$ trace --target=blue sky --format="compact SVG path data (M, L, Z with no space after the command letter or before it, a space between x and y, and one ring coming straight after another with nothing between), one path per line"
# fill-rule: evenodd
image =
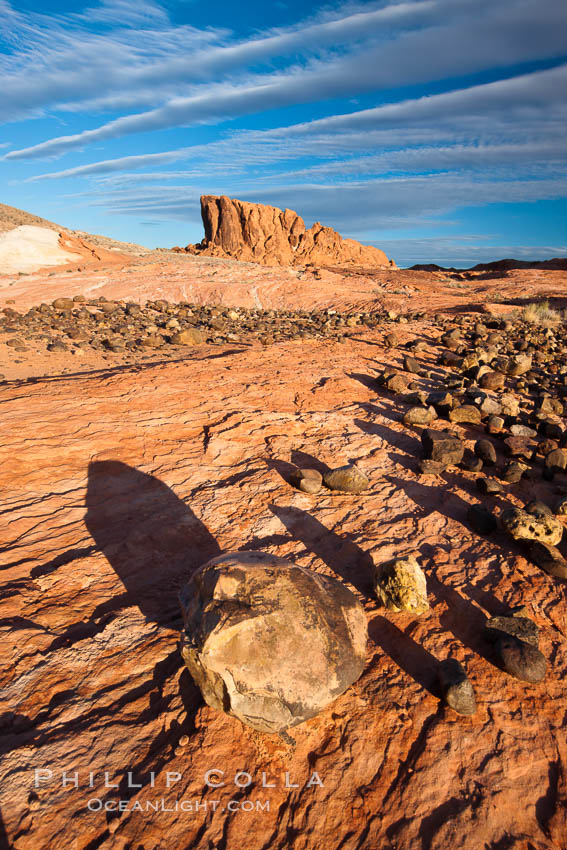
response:
M567 256L567 3L563 0L421 0L339 3L266 2L111 0L81 4L75 0L0 0L0 176L3 201L70 227L164 248L201 240L200 194L221 194L297 210L309 225L318 219L345 235L381 247L401 265L423 262L463 265L511 256L525 259Z

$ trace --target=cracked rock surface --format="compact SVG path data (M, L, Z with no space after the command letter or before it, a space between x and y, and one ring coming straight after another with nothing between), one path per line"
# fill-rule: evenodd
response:
M0 800L5 841L17 850L223 848L434 850L482 848L564 850L567 821L566 764L567 584L532 561L530 543L516 542L499 527L481 536L466 518L471 504L483 506L496 518L535 499L554 506L565 495L566 475L557 464L552 478L545 477L545 450L563 440L564 422L555 403L561 382L561 341L555 355L534 342L549 363L533 362L533 377L505 375L506 391L524 404L520 414L538 433L502 495L483 494L476 486L479 473L459 463L422 476L420 425L404 425L403 416L417 394L441 416L448 414L452 394L502 405L498 391L466 396L463 387L476 367L440 365L440 336L454 326L453 305L481 305L492 286L514 299L554 290L560 272L511 272L509 278L458 280L467 290L447 288L432 272L387 272L383 280L384 292L413 283L415 299L405 312L446 307L448 313L355 329L343 339L288 339L268 346L201 343L171 360L160 352L130 361L117 352L95 352L67 371L69 352L21 353L0 343L6 380L0 384L0 555L4 592L0 610L2 635ZM203 564L227 551L263 552L340 582L354 594L366 614L368 641L363 674L317 714L281 735L267 735L204 703L179 652L179 592ZM17 311L82 292L115 300L182 299L181 287L200 286L204 302L216 286L230 309L248 307L265 268L221 266L213 259L177 257L158 280L145 257L130 277L127 266L103 283L94 273L24 277L2 293ZM483 626L520 605L537 626L540 651L547 665L543 682L520 681L496 665ZM381 608L373 592L374 565L412 554L426 574L429 611L421 616ZM303 492L291 484L297 469L326 471L354 462L370 483L361 493ZM471 455L479 438L493 440L497 457L489 475L504 475L511 413L502 413L498 433L487 432L484 424L439 420L431 427L450 431ZM440 702L439 664L456 658L475 692L476 714L460 715ZM301 306L333 307L330 292L280 270L265 293L276 302L288 283ZM335 308L368 309L376 279L341 278ZM413 385L398 396L376 382L379 370L401 371L410 344L423 374L409 373ZM232 800L270 803L262 811L228 813L226 806ZM124 811L95 811L87 806L91 799L128 802ZM496 317L483 346L512 334ZM463 329L458 347L470 348L478 314ZM214 767L226 784L208 788L203 777ZM191 813L175 806L184 800L210 804ZM240 789L233 780L240 770L251 774L251 785ZM223 286L196 277L220 268ZM531 415L536 399L550 409L540 420ZM33 770L49 771L36 787ZM79 782L62 784L62 771Z

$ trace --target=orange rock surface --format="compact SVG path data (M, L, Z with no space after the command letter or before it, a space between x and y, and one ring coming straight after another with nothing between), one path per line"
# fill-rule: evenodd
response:
M78 364L66 354L29 353L15 359L0 342L1 371L11 380L0 385L0 528L3 589L2 739L0 844L20 850L222 848L433 850L484 848L564 850L567 831L566 742L567 586L537 569L500 533L483 540L466 523L467 505L481 500L472 473L452 470L435 479L418 477L419 435L401 424L402 408L372 382L378 367L401 364L403 351L384 347L388 324L374 330L357 330L343 343L303 339L271 346L199 346L171 361L158 353L135 362L94 352ZM181 616L176 594L193 570L222 550L261 549L345 582L363 603L370 627L366 666L361 678L321 714L291 730L291 738L262 735L204 704L183 664L178 645ZM419 272L308 275L201 258L166 256L133 260L107 274L98 270L4 279L0 308L13 299L16 309L78 292L116 297L181 297L238 302L368 304L380 299L394 309L481 310L488 290L513 301L565 290L561 272L514 272L498 280L472 277L454 289L451 276ZM534 686L512 679L488 662L480 633L485 618L523 602L541 629L540 647L550 665L545 681ZM430 613L420 616L384 612L372 593L373 564L415 552L428 580ZM293 465L335 467L353 460L371 481L369 490L358 495L300 493L287 483ZM476 690L478 714L464 718L442 706L434 683L437 663L451 654L463 664ZM434 338L439 332L427 315L423 320L394 326L402 344L417 337L427 343L419 361L435 369ZM538 483L524 481L510 488L512 505L538 494ZM206 787L204 776L211 769L225 771L212 777L222 787ZM233 782L240 770L251 775L249 788ZM471 447L475 434L454 425Z

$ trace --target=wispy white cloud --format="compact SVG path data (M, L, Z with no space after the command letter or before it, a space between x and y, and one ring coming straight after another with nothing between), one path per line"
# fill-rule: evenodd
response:
M459 174L439 174L432 176L395 177L333 185L306 183L265 187L241 184L237 195L240 199L296 209L308 223L320 219L323 210L326 222L347 236L357 236L386 229L406 228L409 222L429 221L465 206L478 206L493 203L514 203L563 197L567 192L567 177L520 181L479 179ZM117 214L195 221L199 221L199 188L157 185L117 193L115 197L110 194L93 203ZM227 194L235 194L230 183L225 183Z
M509 0L495 4L489 0L423 0L419 2L396 4L325 22L310 24L238 44L206 47L190 59L153 57L153 61L145 64L131 55L122 59L119 72L112 66L113 82L109 83L108 105L117 97L123 109L127 107L128 91L136 90L131 105L144 99L149 86L154 98L168 93L160 88L160 78L166 87L182 82L191 89L187 96L177 85L177 94L155 108L136 114L126 115L89 130L62 136L12 152L10 158L54 156L98 142L143 132L232 119L239 116L295 104L341 97L372 90L376 91L477 72L487 67L501 68L538 59L558 57L566 51L567 6L560 0L531 0ZM20 70L19 79L29 88L18 92L18 81L6 87L5 115L15 103L41 106L50 95L37 92L37 74L31 82ZM250 66L268 57L291 55L295 63L281 71L250 73ZM40 82L51 90L59 83L71 99L80 81L71 74L61 80L57 63L53 76ZM101 107L100 91L110 72L102 73L97 79L97 102ZM94 97L92 75L81 98ZM216 82L224 71L231 71L231 78ZM115 57L117 44L104 45ZM234 82L234 69L242 70L241 78ZM329 50L332 41L344 50ZM304 53L298 65L296 52Z
M369 159L359 159L353 164L364 172L374 168L376 172L395 169L423 170L472 166L492 160L493 164L565 158L564 123L567 116L567 64L552 69L454 91L265 131L245 131L208 145L189 146L152 154L145 154L100 161L34 176L34 181L108 173L177 162L206 160L211 163L223 158L233 164L269 163L300 156L347 155L355 150L404 144L404 149L386 151ZM349 170L349 163L337 163L314 166L304 174L343 173ZM469 144L459 143L463 136L469 136ZM451 146L441 144L444 138L453 142ZM494 143L504 135L512 139ZM4 159L17 158L12 151ZM424 142L426 147L410 148Z

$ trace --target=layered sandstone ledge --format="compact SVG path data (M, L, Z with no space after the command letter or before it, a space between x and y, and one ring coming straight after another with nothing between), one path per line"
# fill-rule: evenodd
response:
M172 249L181 252L231 258L268 265L334 265L353 264L372 267L395 267L395 263L387 258L384 252L372 246L365 246L352 239L343 239L336 231L317 222L307 229L303 220L297 213L289 209L282 210L272 206L245 202L224 196L202 195L201 200L201 213L206 235L200 244Z

